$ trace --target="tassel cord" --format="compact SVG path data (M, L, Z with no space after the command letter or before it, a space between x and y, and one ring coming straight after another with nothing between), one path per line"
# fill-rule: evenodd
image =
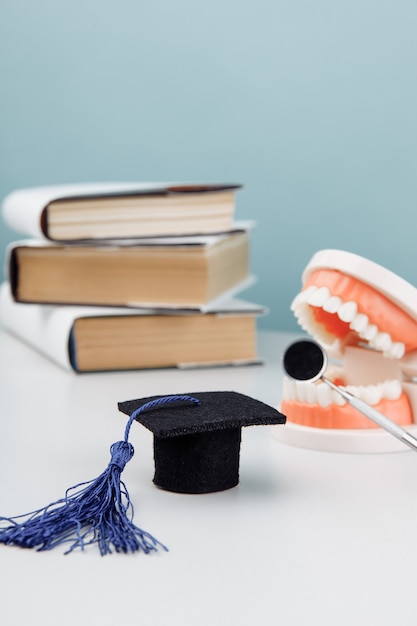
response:
M146 403L134 411L132 412L126 426L125 431L124 441L128 442L130 431L131 426L138 416L140 414L152 408L158 407L158 406L172 402L178 402L183 401L187 402L190 401L199 406L200 401L193 397L186 395L178 396L165 396L153 401Z

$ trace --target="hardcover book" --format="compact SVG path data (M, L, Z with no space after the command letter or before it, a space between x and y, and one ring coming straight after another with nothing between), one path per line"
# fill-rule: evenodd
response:
M2 210L4 221L11 229L30 237L44 237L56 241L71 241L182 235L216 233L233 229L235 205L235 191L241 187L236 184L129 183L96 183L53 186L17 190L11 193L4 199Z
M9 284L5 282L0 287L0 322L10 332L65 368L77 372L85 372L153 368L212 366L257 363L256 330L256 317L265 311L262 307L242 300L230 300L211 313L179 311L174 314L154 309L140 309L31 304L16 303L13 299Z
M110 242L100 245L53 244L45 240L28 240L14 243L9 246L7 258L7 272L15 301L24 302L117 306L151 306L155 307L203 309L210 306L211 302L230 293L236 293L253 282L249 272L249 232L243 231L238 233L201 237L167 238L118 242Z

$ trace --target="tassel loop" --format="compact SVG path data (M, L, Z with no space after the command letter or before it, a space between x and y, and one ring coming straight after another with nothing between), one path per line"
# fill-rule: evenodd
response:
M126 465L131 459L134 455L134 449L133 445L129 442L125 441L119 441L112 444L110 448L111 458L109 466L116 466L121 473L123 471Z

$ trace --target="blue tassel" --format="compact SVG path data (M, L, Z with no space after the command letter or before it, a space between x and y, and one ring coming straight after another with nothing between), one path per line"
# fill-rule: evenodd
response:
M113 443L110 449L111 459L105 471L97 478L90 481L77 484L66 491L65 497L31 513L10 518L0 517L0 521L4 525L0 529L0 543L44 551L66 543L70 544L66 554L77 548L83 549L88 545L96 543L102 556L112 553L112 546L116 552L129 553L141 551L147 554L160 548L167 550L167 548L147 532L137 527L133 522L133 507L127 489L121 478L121 474L126 464L134 456L134 449L128 440L131 425L139 414L162 404L179 401L191 401L199 405L198 400L189 396L166 396L147 403L132 413L126 426L124 440Z

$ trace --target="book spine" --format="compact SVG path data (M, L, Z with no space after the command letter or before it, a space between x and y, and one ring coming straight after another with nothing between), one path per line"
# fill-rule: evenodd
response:
M2 206L2 217L4 222L10 229L28 236L38 238L45 238L46 236L44 229L45 225L45 209L41 202L36 202L36 193L33 198L23 196L18 192L13 192L4 199Z
M0 321L7 330L67 370L73 370L70 357L70 340L71 330L73 326L74 318L68 308L34 304L22 304L14 301L11 292L9 283L4 282L0 288Z

